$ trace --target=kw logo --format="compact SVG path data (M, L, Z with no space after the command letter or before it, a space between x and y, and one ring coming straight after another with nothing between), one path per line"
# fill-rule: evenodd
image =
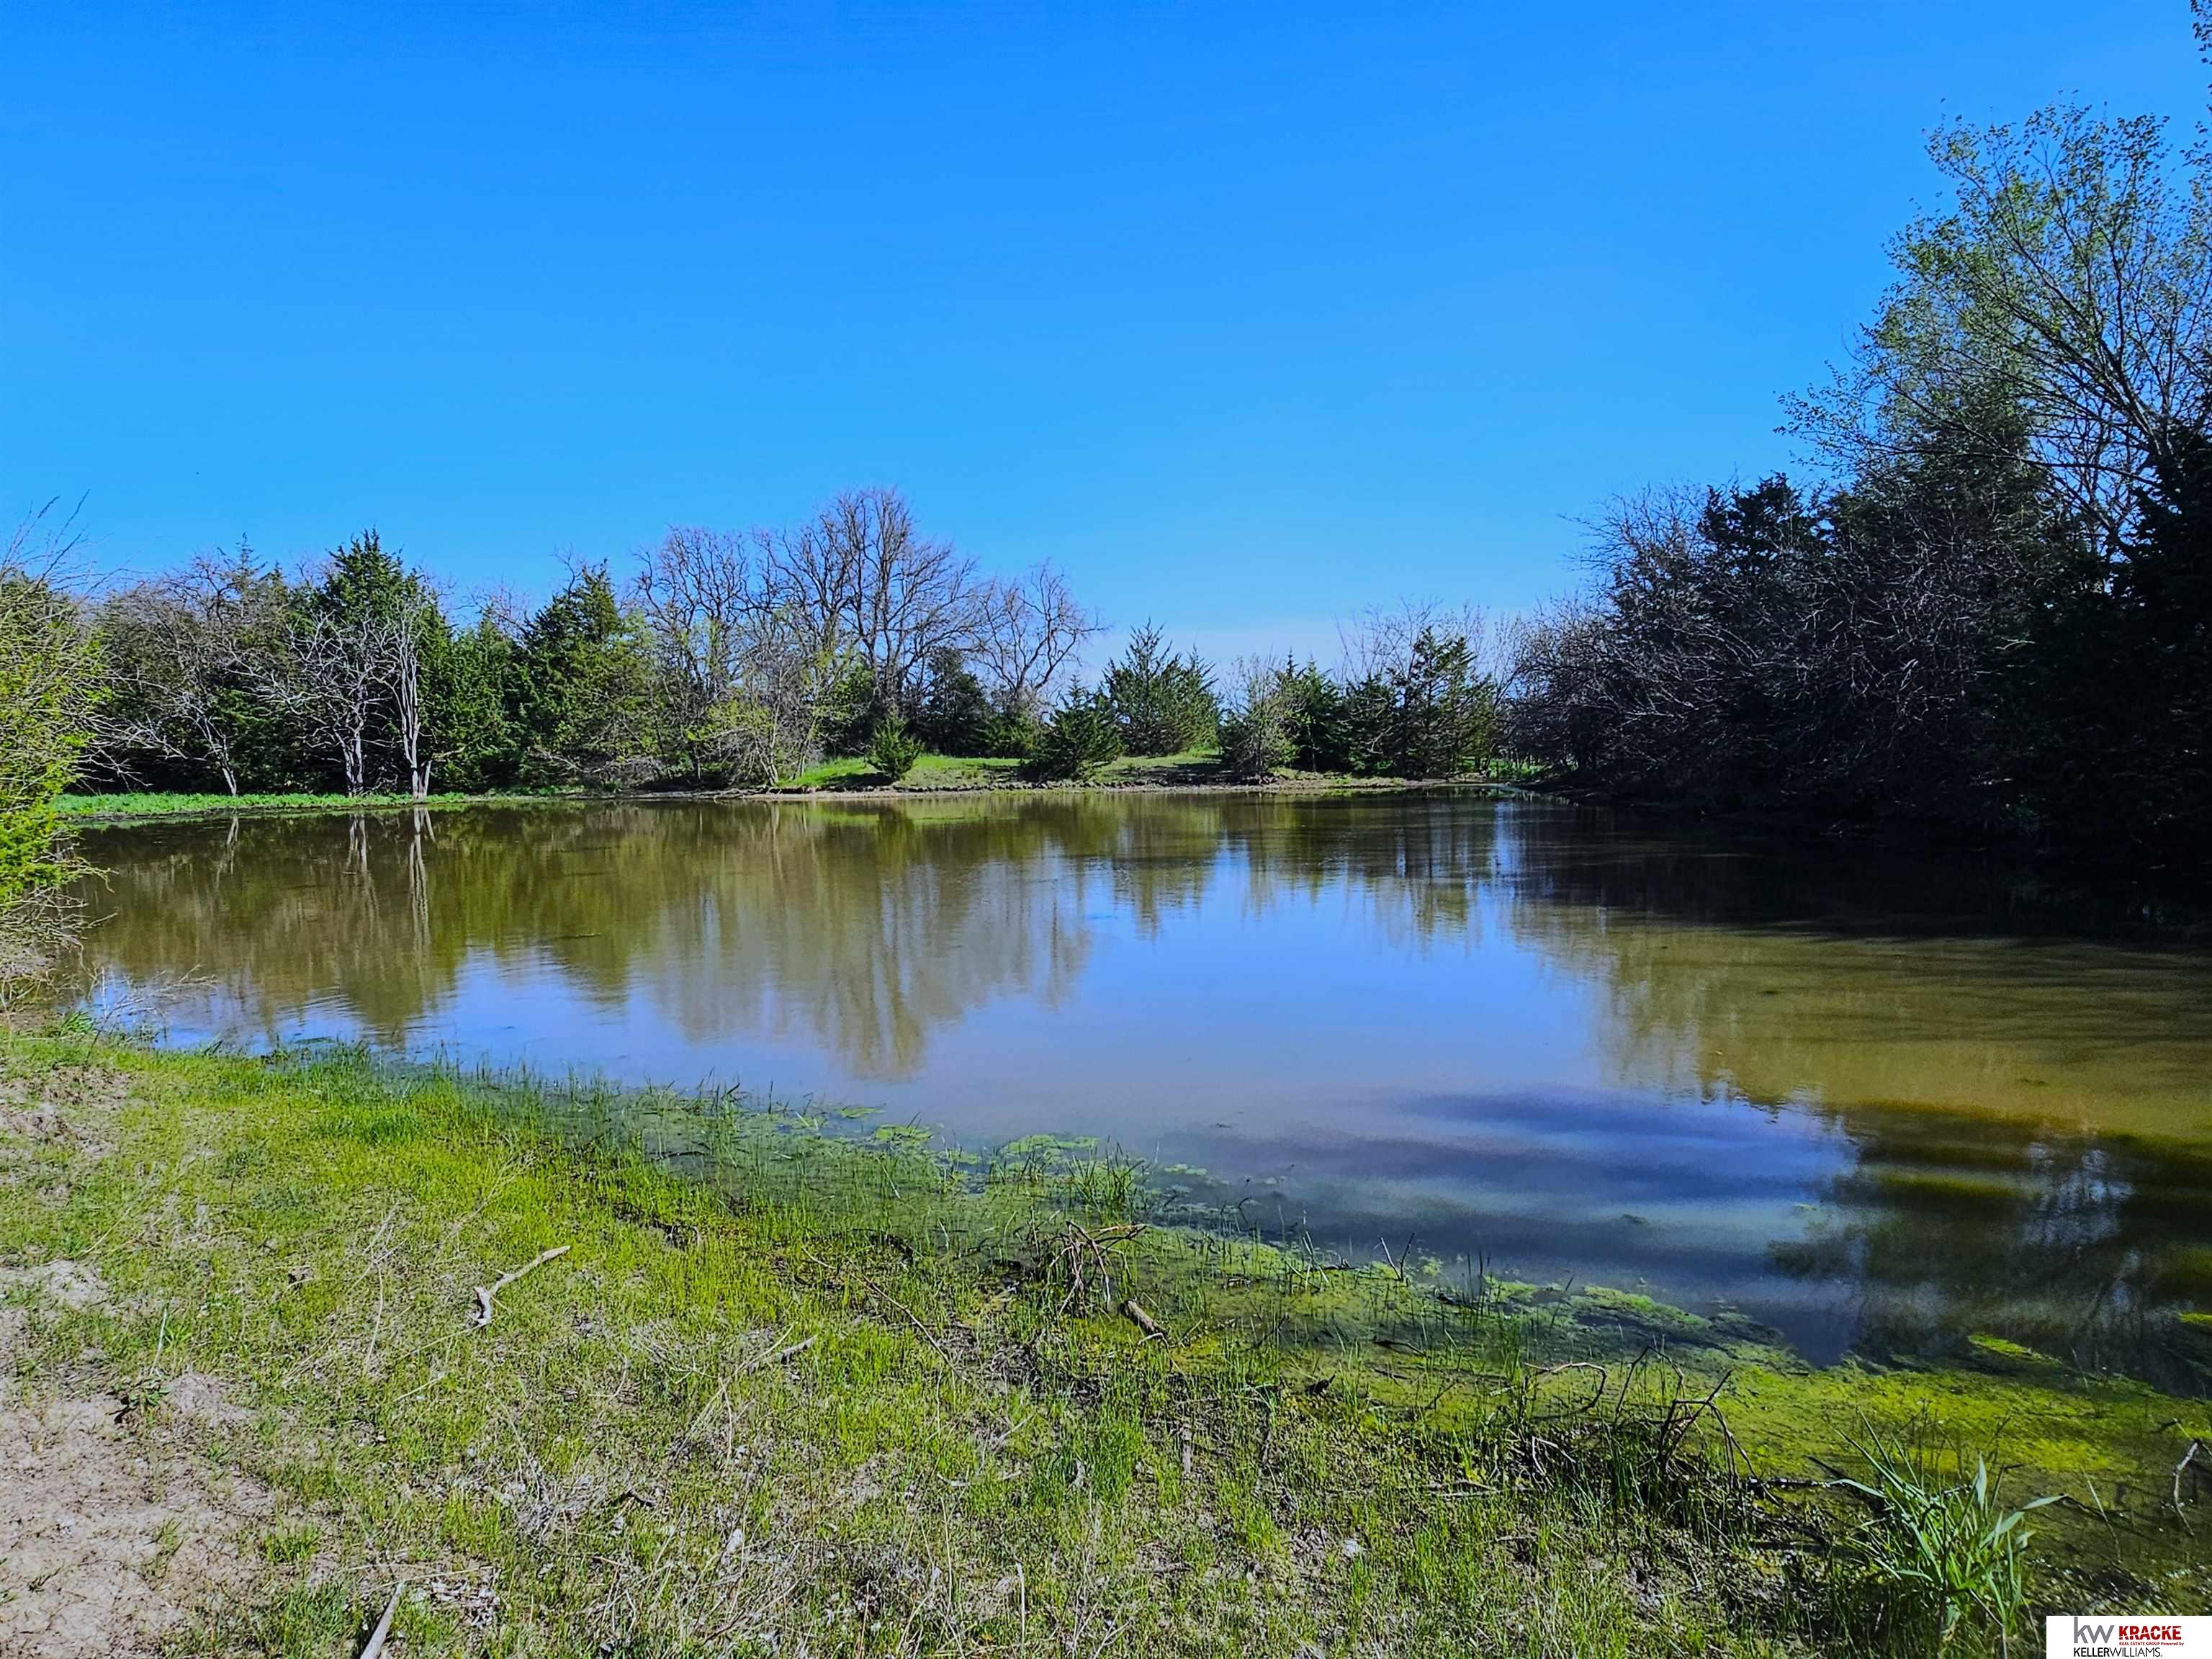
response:
M2046 1619L2046 1652L2067 1659L2181 1659L2184 1655L2212 1652L2203 1638L2212 1636L2212 1620L2194 1617L2121 1615L2100 1618L2055 1614Z

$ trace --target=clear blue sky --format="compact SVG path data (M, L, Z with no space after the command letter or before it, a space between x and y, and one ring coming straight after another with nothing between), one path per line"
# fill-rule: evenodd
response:
M670 523L785 522L842 483L896 483L930 526L998 568L1051 556L1115 622L1156 617L1225 651L1272 634L1303 645L1337 615L1404 593L1528 605L1571 579L1577 514L1643 481L1752 475L1787 459L1774 398L1814 378L1882 285L1881 241L1933 188L1919 135L1943 115L2006 119L2065 94L2193 123L2205 101L2184 0L1669 5L1137 7L15 5L0 25L0 509L78 494L100 559L143 570L243 535L289 561L368 523L459 583L547 587L561 550L619 559Z

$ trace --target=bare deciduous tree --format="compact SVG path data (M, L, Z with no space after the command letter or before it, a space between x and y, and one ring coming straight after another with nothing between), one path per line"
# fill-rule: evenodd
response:
M240 793L242 728L236 703L247 694L258 659L276 645L283 625L277 586L242 544L235 556L203 556L172 575L124 589L101 607L101 629L109 643L108 671L118 696L117 725L106 737L111 750L139 751L214 768L230 794Z
M911 700L930 655L939 648L968 649L975 639L980 592L973 562L945 544L920 535L906 501L893 489L869 489L840 494L803 527L774 543L773 585L792 624L803 630L813 652L824 658L851 658L866 670L878 709L902 709Z
M426 657L438 625L435 608L421 597L409 596L391 616L381 619L378 659L391 698L393 725L410 793L417 801L428 798L433 757L426 739L427 711Z
M763 538L750 538L701 528L671 528L659 546L646 554L633 586L650 635L669 747L685 759L696 780L710 764L731 726L720 714L740 688L749 657L754 654L775 610Z
M1102 631L1102 625L1079 604L1063 574L1047 562L1040 562L1018 579L987 582L980 596L974 653L987 673L994 701L1004 712L1038 717L1048 705L1066 669L1087 640Z
M337 758L348 794L365 793L368 783L368 736L380 698L388 678L392 639L386 620L369 613L353 617L317 613L292 629L281 651L254 660L257 689L270 704L292 716L308 746L325 750Z
M1471 605L1449 605L1432 601L1403 600L1393 607L1371 607L1338 628L1344 670L1348 678L1387 678L1406 668L1422 635L1464 641L1474 660L1486 666L1491 654L1488 620L1483 610Z

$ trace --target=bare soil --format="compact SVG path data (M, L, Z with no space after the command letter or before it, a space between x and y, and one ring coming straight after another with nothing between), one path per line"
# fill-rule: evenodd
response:
M159 1401L131 1401L75 1375L70 1365L32 1364L49 1320L106 1303L109 1292L95 1267L81 1261L59 1260L0 1269L0 1655L8 1659L75 1659L158 1653L165 1638L191 1623L213 1598L254 1577L245 1540L272 1514L270 1494L250 1482L220 1472L190 1443L197 1435L242 1416L213 1379L190 1374L173 1381ZM80 1139L74 1125L98 1091L89 1079L57 1077L63 1099L0 1099L0 1127L14 1138L6 1178L21 1178L21 1153L36 1142Z

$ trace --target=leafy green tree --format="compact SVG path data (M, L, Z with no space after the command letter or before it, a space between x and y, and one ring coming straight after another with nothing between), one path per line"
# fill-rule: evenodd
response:
M35 515L0 549L0 905L17 900L27 889L55 880L65 867L56 856L56 800L76 776L100 700L102 680L98 643L55 574L70 545L66 526L39 541L41 515Z
M859 655L848 653L832 657L830 668L823 679L828 690L820 701L817 725L824 750L834 756L862 755L875 728L887 714L896 711L896 704L883 689L874 671Z
M2158 118L2107 118L2081 106L2053 106L2011 126L1947 125L1929 135L1929 155L1951 189L1948 208L1917 217L1891 244L1897 276L1850 362L1829 386L1792 403L1793 422L1853 476L1885 459L1945 451L2002 461L2023 441L2100 559L2118 556L2145 494L2172 483L2180 444L2212 424L2212 149L2174 155Z
M702 750L715 773L744 786L770 787L803 769L818 756L804 745L802 731L749 689L741 689L727 696L710 711L700 729Z
M1212 741L1220 713L1210 669L1194 653L1178 656L1165 645L1159 628L1148 623L1133 633L1123 653L1107 669L1103 688L1126 753L1145 756L1179 753Z
M620 603L603 564L581 567L561 592L528 620L518 646L514 720L521 745L520 775L525 783L539 786L584 781L601 786L641 781L653 772L653 655L643 631Z

